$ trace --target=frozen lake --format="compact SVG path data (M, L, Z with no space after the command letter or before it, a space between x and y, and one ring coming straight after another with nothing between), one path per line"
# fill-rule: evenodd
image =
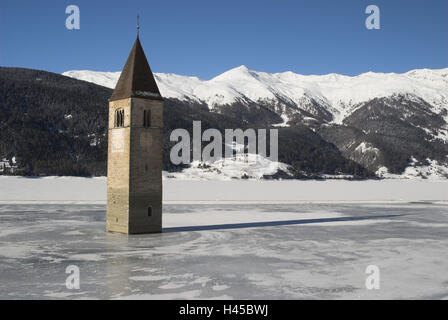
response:
M105 233L105 204L11 203L4 201L0 206L0 299L101 298L184 299L342 299L448 298L448 203L443 201L409 202L306 203L226 204L164 204L164 232L160 234L131 236ZM368 290L365 285L366 269L370 265L377 265L380 271L380 290ZM68 290L65 285L68 265L76 265L80 271L80 289Z
M318 181L314 180L232 180L228 181L210 180L195 180L163 179L163 197L164 203L255 203L291 203L314 202L359 202L374 201L378 202L405 201L448 201L448 180L406 179L370 180L359 181L333 180ZM54 177L32 178L13 176L0 176L0 203L87 203L106 203L106 185L107 181L105 177L90 178L70 177Z

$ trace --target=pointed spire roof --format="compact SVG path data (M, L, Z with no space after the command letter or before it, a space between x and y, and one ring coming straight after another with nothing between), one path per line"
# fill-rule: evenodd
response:
M161 96L152 72L146 58L138 36L137 37L131 51L112 95L109 100L111 101L133 97L137 97L151 99L164 100Z

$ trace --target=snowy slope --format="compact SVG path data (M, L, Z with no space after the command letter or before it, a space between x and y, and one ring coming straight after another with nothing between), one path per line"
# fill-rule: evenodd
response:
M114 88L120 76L121 72L100 72L84 70L76 70L74 71L68 71L63 73L62 75L81 80L93 83L104 86L110 88Z
M393 174L389 173L387 167L382 167L377 170L376 175L383 178L392 179L417 179L421 178L423 179L442 180L448 178L448 167L440 164L437 160L426 159L427 165L418 165L416 159L412 158L409 166L405 170L402 174Z
M280 114L285 120L291 112L285 109L298 108L315 114L309 103L310 99L330 112L333 117L333 122L341 123L344 118L353 112L358 104L379 97L387 97L399 94L413 95L422 98L434 107L434 113L440 113L448 104L448 68L436 70L425 69L413 70L403 74L389 73L376 73L370 72L352 77L338 74L318 75L302 75L291 72L276 73L272 74L263 72L252 71L243 65L223 73L210 80L202 80L198 78L173 74L156 73L155 77L163 97L204 102L211 108L236 102L247 103L251 102L280 105ZM121 72L100 72L84 70L65 71L63 75L113 88Z
M275 162L258 154L238 154L234 157L221 159L213 162L205 162L193 161L189 167L179 172L164 172L164 178L173 178L185 180L228 180L244 178L245 179L262 179L264 175L273 175L279 171L286 173L288 175L292 176L291 169L289 165L279 162Z

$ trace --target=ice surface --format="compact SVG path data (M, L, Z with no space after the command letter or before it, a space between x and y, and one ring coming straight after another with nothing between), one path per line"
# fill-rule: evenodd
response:
M164 204L164 232L160 234L129 236L105 232L105 206L101 204L0 204L0 299L94 299L99 298L134 299L321 299L448 298L448 266L448 207L446 203L428 203L369 203L347 204L340 203L262 204ZM373 264L380 268L380 290L366 290L366 267ZM65 287L66 269L71 264L80 268L80 290L70 290Z
M0 177L0 298L79 299L83 298L146 299L190 299L205 298L228 299L317 299L448 298L448 190L446 181L387 180L383 181L190 181L168 179L164 181L163 234L129 236L105 232L105 178L48 177L44 178ZM66 269L70 264L80 267L81 286L78 291L65 288ZM380 268L380 290L365 289L366 267L373 264Z
M448 180L408 180L398 179L357 181L339 180L318 181L314 180L229 180L188 180L165 178L163 182L163 198L165 203L284 203L325 202L394 201L448 201ZM106 199L106 178L55 177L31 178L12 176L0 176L0 203L93 203L105 204Z

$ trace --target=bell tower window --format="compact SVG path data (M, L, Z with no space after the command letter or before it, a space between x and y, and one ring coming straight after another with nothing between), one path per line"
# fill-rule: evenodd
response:
M114 122L114 126L117 127L123 127L124 125L124 110L122 109L117 109L115 112Z
M143 126L146 127L150 127L151 125L151 111L149 110L144 110L143 115Z

